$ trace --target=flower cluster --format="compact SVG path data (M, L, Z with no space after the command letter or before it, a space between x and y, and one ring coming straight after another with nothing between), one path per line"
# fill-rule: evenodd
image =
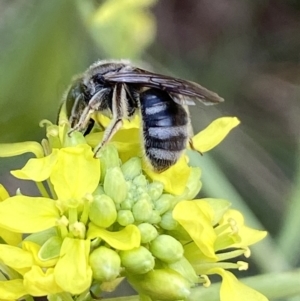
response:
M239 282L228 269L247 269L247 262L233 262L239 255L250 256L249 246L261 240L267 233L246 227L241 212L231 209L228 201L220 199L193 199L201 189L200 168L188 166L188 158L184 155L174 166L159 174L152 171L141 159L141 152L138 123L126 124L101 151L98 158L94 158L92 148L101 138L104 132L96 132L85 137L76 132L68 136L69 124L61 117L61 124L57 126L47 122L47 138L40 143L30 142L2 145L0 149L0 156L12 156L28 152L34 153L36 157L29 160L23 168L11 172L18 179L35 181L42 195L38 197L24 195L20 192L10 197L4 187L0 185L0 300L19 300L28 296L48 296L48 300L69 300L76 296L82 300L91 300L93 296L100 296L102 291L112 291L125 277L144 300L184 300L189 296L191 288L201 284L209 286L209 275L218 274L222 277L221 300L241 300L240 296L247 295L248 300L267 301L264 296ZM193 138L193 146L202 153L216 146L238 122L236 118L227 117L216 120L206 129Z

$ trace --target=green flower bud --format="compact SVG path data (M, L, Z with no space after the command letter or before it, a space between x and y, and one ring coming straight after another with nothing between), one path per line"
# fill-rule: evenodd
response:
M193 285L197 283L199 278L194 269L188 260L184 257L183 256L180 260L173 263L170 263L169 262L168 267L182 275L186 280L188 280L191 285Z
M133 180L133 184L134 184L139 187L141 186L146 187L148 184L148 182L146 178L143 174L140 174L140 175L134 178Z
M158 211L154 210L153 209L150 217L147 221L149 222L147 223L154 224L159 224L161 221L161 217Z
M24 238L24 241L30 241L35 243L41 246L42 245L46 242L49 238L57 236L58 234L56 227L52 227L54 228L49 228L49 229L34 233L33 233L29 235Z
M175 229L171 230L170 230L166 233L177 239L181 241L190 241L192 240L188 232L179 224L178 225Z
M147 243L151 241L157 237L158 233L155 227L152 225L148 223L142 223L138 225L138 227L141 233L141 243Z
M153 201L155 201L162 195L164 187L162 183L160 182L154 182L148 185L148 193Z
M172 211L167 211L166 213L161 216L161 220L159 224L161 228L165 229L166 230L173 230L178 226L178 222L174 219L172 215Z
M86 142L84 137L83 134L77 131L76 131L71 134L73 135L65 135L65 137L63 145L64 147L68 147L75 146L79 144L85 144ZM51 145L53 144L50 141Z
M148 272L154 268L155 262L154 258L149 250L142 246L138 247L131 250L121 251L120 250L119 255L121 259L121 265L126 268L127 271L134 274L143 274Z
M130 159L121 166L121 169L123 173L125 178L128 179L132 180L133 179L139 175L140 175L142 171L141 164L141 159L137 157L134 157Z
M96 249L90 254L89 261L93 274L93 278L101 282L105 282L114 280L119 274L121 265L121 261L119 255L113 250L103 246Z
M98 185L96 189L93 193L94 196L105 194L105 192L103 186L99 185Z
M148 200L152 200L151 199L147 192L147 188L144 186L138 186L135 190L134 192L136 196L139 196L139 198L147 198Z
M161 214L162 214L169 210L172 204L172 200L174 197L172 195L168 194L163 194L154 202L154 206L157 211Z
M181 259L183 256L184 251L181 243L171 236L167 235L158 235L150 244L150 250L153 255L164 262L168 263L172 263L177 261Z
M107 144L102 148L100 154L99 152L98 158L100 159L101 165L101 181L102 183L106 175L107 170L114 167L119 167L120 165L120 161L117 149L116 148L116 147L111 144Z
M126 226L134 223L134 217L131 211L129 210L119 210L117 216L117 222L122 226Z
M150 218L152 214L153 205L148 201L144 199L140 199L134 204L132 208L132 212L134 217L137 222L141 222L148 221Z
M190 294L190 285L187 280L178 273L170 269L156 269L158 270L153 270L143 275L134 275L128 274L127 278L131 285L141 294L148 295L154 300L172 301L177 300L185 300Z
M141 198L145 199L151 203L153 203L151 198L147 192L146 191L145 189L140 195L139 199L143 199Z
M120 204L120 208L124 210L131 210L132 207L135 202L132 198L127 198Z
M52 236L54 237L51 237L43 244L38 253L38 256L40 260L44 261L49 260L54 258L59 257L62 241L61 237L56 236Z
M94 200L91 204L90 206L89 217L92 222L96 225L100 227L106 228L110 226L116 221L117 217L117 213L116 209L115 204L112 199L108 196L104 194L103 195L95 196Z
M115 203L119 204L126 199L127 193L127 185L120 167L115 167L107 170L106 175L104 181L104 189L105 193L111 197L114 201Z

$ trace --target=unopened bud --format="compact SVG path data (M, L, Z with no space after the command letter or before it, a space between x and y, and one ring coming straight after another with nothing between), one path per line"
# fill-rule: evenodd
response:
M174 219L172 215L172 211L167 211L166 213L161 216L161 220L159 225L164 229L167 230L174 230L178 226L178 222Z
M106 228L110 226L116 221L117 217L117 213L116 209L115 204L112 199L108 196L104 194L102 195L95 196L94 200L90 205L89 217L91 221L95 224L100 227Z
M58 236L52 236L43 244L38 253L38 258L43 261L46 261L57 257L58 258L59 256L62 243L62 238Z
M164 262L168 263L172 263L177 261L181 259L183 256L184 251L181 243L171 236L162 234L156 237L150 244L150 250L153 255Z
M143 275L134 275L128 274L127 276L128 280L133 287L141 294L148 295L154 300L164 300L168 301L175 300L185 300L190 294L190 285L187 280L175 271L165 268L167 269L161 269L153 270Z
M120 271L121 261L119 255L115 251L103 246L94 250L90 255L89 260L93 273L93 278L101 282L105 282L114 280L118 276Z
M135 202L132 198L127 198L120 204L120 208L124 210L130 210Z
M138 247L131 250L121 251L120 250L119 254L121 261L122 266L126 268L127 271L133 274L143 274L148 272L154 268L155 262L154 258L149 250L142 246Z
M129 179L131 180L140 175L142 171L141 164L141 159L137 157L134 157L130 159L121 166L121 169L124 175L125 179Z
M134 218L132 212L129 210L119 210L117 216L117 222L122 226L126 226L134 223Z
M148 223L153 224L159 224L161 221L161 217L158 211L154 210L153 209L150 217L147 221Z
M75 146L79 144L85 144L86 142L84 137L83 134L77 131L75 131L69 136L70 135L66 135L64 141L63 145L64 147L68 147Z
M147 243L151 241L157 237L158 233L155 227L152 225L148 223L142 223L138 225L138 227L141 233L141 243Z
M153 206L150 202L144 199L140 199L133 205L132 210L133 215L136 221L141 222L148 221L150 218L152 214L152 210Z
M168 264L168 267L176 271L180 274L187 280L189 281L192 286L198 282L198 276L195 271L191 264L189 262L185 257L182 257L181 259L173 263Z
M164 187L162 183L160 182L154 182L150 184L149 183L148 189L148 193L153 201L156 201L162 194Z
M126 199L127 193L127 185L120 167L115 167L107 170L106 175L104 181L104 190L106 194L112 198L115 203L119 204Z
M103 181L106 175L107 170L114 167L119 167L120 165L120 161L117 149L116 148L116 147L111 144L106 144L101 150L98 156L96 156L100 159L101 165L101 182Z
M172 202L173 196L169 194L162 194L154 203L155 209L161 214L162 214L169 210L171 206Z
M148 182L146 178L143 174L140 174L140 175L134 178L133 180L133 184L135 184L137 186L142 186L146 187L148 184Z
M94 196L99 195L105 194L105 192L103 186L99 185L98 185L96 189L93 193Z

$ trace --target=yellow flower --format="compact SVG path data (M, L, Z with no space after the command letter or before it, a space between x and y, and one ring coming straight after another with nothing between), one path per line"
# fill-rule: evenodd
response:
M23 276L18 282L23 281L23 288L20 284L22 294L28 293L34 296L40 296L62 292L68 292L72 294L80 294L90 287L92 280L92 272L89 262L91 239L97 237L103 239L114 248L122 250L139 246L140 242L140 232L136 226L130 225L124 229L112 232L89 224L88 216L89 204L94 200L92 194L96 191L100 180L100 160L94 158L91 148L86 144L75 145L52 150L48 156L30 159L23 169L11 172L15 176L24 180L32 180L38 182L47 181L53 198L50 198L46 191L44 197L35 197L20 195L9 197L5 189L1 185L0 222L0 232L5 240L9 233L10 237L6 242L15 245L21 242L21 233L31 233L22 244L23 248L6 245L0 245L1 251L0 258L7 266L18 272ZM7 300L12 292L8 291L2 296ZM15 153L13 145L11 150L7 149L10 153ZM89 226L89 232L86 239L86 230ZM3 283L4 287L9 287L7 283ZM17 294L15 298L19 298L21 293ZM48 235L48 239L44 240L45 235ZM25 145L22 149L28 151ZM11 238L18 236L18 240ZM131 236L131 243L127 238ZM58 134L60 129L55 129ZM39 233L45 234L39 237Z
M22 239L22 235L20 233L16 233L4 228L3 229L0 225L0 238L7 244L16 246L20 243ZM7 191L4 187L4 186L0 184L0 202L2 202L9 198L9 195Z
M221 301L238 300L256 300L263 301L267 300L264 296L252 289L241 283L229 272L224 269L247 269L248 265L243 262L226 262L226 260L234 258L244 254L247 258L249 251L248 247L264 238L267 233L263 231L252 229L244 225L244 220L242 214L238 211L229 209L230 203L224 200L218 199L202 199L190 201L183 201L178 203L173 210L173 216L186 231L192 239L184 244L185 256L192 265L197 274L204 275L217 274L221 275L223 279L220 294Z
M250 300L263 301L267 301L268 299L260 293L253 289L245 285L238 280L233 274L220 268L210 269L210 273L215 274L219 274L222 278L220 293L220 301L246 301Z
M140 121L138 117L131 122L125 122L123 128L115 134L111 142L103 148L96 159L91 148L97 145L103 136L103 132L93 132L86 137L76 131L69 137L66 116L60 113L60 127L44 121L47 128L47 139L41 145L31 142L10 145L0 148L0 156L11 156L29 152L35 153L36 157L29 160L23 168L11 172L18 179L35 181L42 195L35 197L20 194L10 197L4 188L0 185L0 234L5 244L0 244L0 270L5 267L8 279L0 279L0 300L18 299L28 294L34 296L54 295L62 293L83 298L88 291L109 290L116 287L125 276L142 297L147 299L174 300L187 298L192 287L208 278L212 274L222 275L221 300L230 300L230 286L234 287L233 300L237 300L239 294L248 293L252 300L264 301L259 294L239 283L227 269L245 269L246 263L226 261L249 252L248 246L262 239L267 233L244 226L243 216L237 211L229 209L230 202L218 199L194 199L202 186L200 168L189 165L188 155L183 154L176 164L162 173L155 173L142 159L143 150L140 137ZM217 145L239 121L235 118L225 117L217 120L203 131L192 138L192 148L199 152L205 152ZM95 113L94 118L104 126L110 121L103 116ZM27 237L22 240L22 233L27 233ZM108 254L110 259L106 261L104 254Z

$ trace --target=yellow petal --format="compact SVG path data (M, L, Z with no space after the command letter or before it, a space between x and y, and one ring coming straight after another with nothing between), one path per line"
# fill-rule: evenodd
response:
M33 262L33 256L28 252L17 247L1 244L0 245L0 260L6 265L16 270L17 271L22 272L25 270L27 270L32 266Z
M0 185L0 202L5 200L5 199L9 198L9 194L5 188L1 183Z
M37 182L41 182L49 178L52 171L57 161L58 151L57 149L54 149L52 153L48 156L41 158L33 158L28 161L24 167L20 170L11 171L11 174L15 176L17 178L25 180L32 180Z
M142 154L141 147L141 138L140 129L134 128L128 129L122 129L117 132L112 138L111 143L117 148L121 161L125 162L132 157L139 156ZM87 143L93 147L96 147L101 141L103 137L104 132L99 132L90 134L86 137Z
M176 195L181 195L184 191L186 187L191 171L191 169L188 165L186 161L186 157L182 156L177 163L165 171L160 173L155 172L148 168L144 168L145 173L154 181L158 181L164 184L164 190L169 193Z
M100 175L100 160L93 158L94 155L91 149L88 145L78 145L75 147L69 147L60 149L57 163L54 167L50 179L53 185L58 198L63 201L73 199L81 200L87 193L93 193L99 183Z
M135 115L133 119L129 121L130 120L123 120L123 125L121 129L121 130L126 129L136 128L140 128L140 117L137 115ZM104 127L107 128L111 121L111 119L106 116L102 114L95 114L94 117L98 124L100 124Z
M27 292L23 284L23 280L21 279L16 279L14 280L4 281L0 281L0 300L15 300L20 298L27 294Z
M210 269L210 273L217 273L222 277L222 281L220 291L220 300L223 301L269 301L264 295L240 282L232 273L224 270L220 268Z
M118 250L129 250L140 246L141 237L139 229L134 225L129 225L120 231L115 232L111 232L99 227L90 222L87 234L88 239L92 239L98 237L102 239L112 247Z
M208 203L213 209L214 214L212 224L215 225L220 221L224 214L229 208L231 205L231 203L226 200L222 199L210 198L204 198L200 201Z
M17 233L10 231L6 229L0 228L0 237L8 244L13 246L17 246L22 240L22 235L21 233Z
M239 242L231 246L234 247L247 247L258 242L264 238L267 234L267 232L258 230L248 227L244 224L244 217L239 211L230 209L226 212L223 217L222 221L220 221L220 225L227 222L229 219L233 220L236 225L237 229L237 233L240 238Z
M0 203L0 226L8 230L20 233L32 233L44 230L55 226L56 222L59 217L59 213L54 201L50 199L41 197L29 197L21 195L12 197Z
M230 131L240 123L236 117L223 117L213 121L209 126L199 133L192 138L193 148L202 153L209 151L217 145L227 136Z
M63 242L60 253L60 257L54 269L54 274L55 280L58 286L60 286L63 290L72 294L79 294L83 292L90 287L92 280L92 271L90 265L89 267L88 258L90 250L90 241L70 238L66 237Z
M185 256L187 259L193 266L198 274L202 274L197 270L203 263L207 263L214 262L216 261L209 258L205 255L203 253L196 244L195 242L190 242L192 243L185 244L184 247L184 252Z
M15 143L5 144L0 144L0 157L10 157L20 155L26 153L32 153L38 158L40 158L44 156L44 154L42 146L38 143L34 141L30 141L26 142Z
M175 207L173 211L173 218L180 223L181 226L186 230L202 252L206 256L210 259L217 260L217 257L214 252L214 244L216 239L216 235L212 226L212 221L209 217L211 213L207 211L203 208L200 209L196 203L192 201L180 201Z
M58 293L63 292L63 289L59 287L55 281L54 273L54 269L52 268L47 269L45 272L39 266L33 265L30 271L25 274L24 277L24 285L28 293L33 296L44 296L50 294L54 294Z
M27 241L23 241L22 246L23 249L31 253L35 264L43 268L52 267L57 263L58 259L58 258L51 259L49 260L44 260L46 261L41 260L39 256L39 252L41 248L42 247L33 242Z

